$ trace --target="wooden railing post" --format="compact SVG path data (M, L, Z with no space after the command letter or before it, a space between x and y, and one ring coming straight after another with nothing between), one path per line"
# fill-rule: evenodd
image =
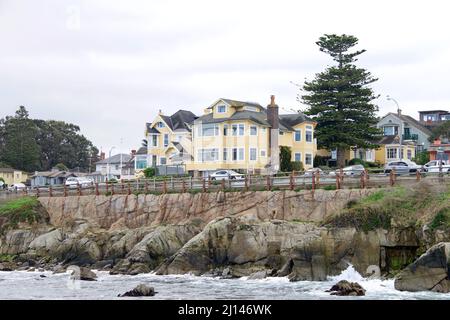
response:
M95 192L96 196L99 196L99 192L98 183L97 181L95 184Z
M49 196L52 197L53 195L52 190L52 186L49 186Z
M269 175L267 175L266 187L267 191L270 191L271 189L271 176Z
M293 190L294 190L295 185L294 176L294 171L292 171L290 175L290 179L289 184L291 192Z
M124 180L122 179L120 180L121 186L121 194L124 194Z
M128 183L128 195L132 194L131 193L131 186L129 181Z
M68 186L64 185L64 197L67 197L67 187Z
M208 191L210 189L211 185L211 178L208 174Z
M316 173L316 185L317 187L320 183L320 171L317 170Z
M360 188L363 189L365 188L365 173L363 170L360 175Z
M206 183L205 178L202 178L202 192L205 193L206 191Z
M145 190L145 194L148 194L148 183L146 179L145 181L145 187L144 185Z
M245 175L245 191L248 191L249 190L248 181L248 177L249 176Z
M163 181L163 193L166 194L167 192L167 183L165 178Z
M36 197L38 198L40 196L39 187L38 185L36 188Z
M186 193L186 185L184 177L182 180L182 193Z
M111 184L111 195L114 195L115 193L115 189L114 191L115 187L114 189L114 184Z
M81 187L79 183L77 183L77 186L78 196L81 196L82 194L82 192Z
M341 180L340 175L338 172L336 175L336 188L337 190L341 189Z
M314 172L312 172L312 191L314 191L316 187L316 173Z
M225 191L225 179L222 179L221 181L221 185L222 191Z
M105 184L106 188L106 195L108 195L109 191L109 185L107 181L106 182Z
M343 168L340 168L339 177L340 175L341 183L344 181L344 175Z
M419 181L420 181L421 177L421 174L419 170L416 170L416 180Z

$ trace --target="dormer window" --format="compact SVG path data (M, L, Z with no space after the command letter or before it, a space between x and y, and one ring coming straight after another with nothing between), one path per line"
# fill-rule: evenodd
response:
M165 127L164 123L162 122L158 122L157 125L158 128L162 128Z
M256 112L259 112L259 109L256 107L249 106L245 106L244 109L244 110Z
M217 106L217 113L226 113L227 110L226 105L221 105Z

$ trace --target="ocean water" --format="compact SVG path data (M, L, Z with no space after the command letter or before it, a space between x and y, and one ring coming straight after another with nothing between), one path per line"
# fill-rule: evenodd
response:
M139 284L144 283L154 287L157 294L153 297L136 298L139 299L220 299L300 299L304 300L315 299L402 299L445 299L450 300L450 293L446 294L427 292L419 292L415 293L398 291L394 289L394 280L365 279L350 266L339 275L322 282L312 281L289 282L287 278L270 277L265 279L255 280L250 280L246 278L232 279L224 279L186 275L176 275L160 276L152 274L143 274L134 276L120 275L110 275L106 272L96 272L98 276L98 281L82 281L72 280L69 273L57 274L50 272L28 272L24 271L0 272L0 299L87 299L91 300L104 299L132 299L130 298L120 298L116 296L132 289ZM360 283L366 290L366 296L360 297L346 297L332 296L325 291L338 281L343 279Z

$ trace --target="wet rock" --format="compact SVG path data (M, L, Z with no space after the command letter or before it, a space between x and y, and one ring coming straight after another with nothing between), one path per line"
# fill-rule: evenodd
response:
M287 276L292 272L293 264L293 260L291 259L289 259L277 273L276 275L279 277L283 277Z
M0 271L11 271L15 270L15 265L13 263L7 262L2 262L4 263L0 263Z
M78 280L91 281L96 281L97 275L92 271L88 268L84 267L72 266L74 265L67 267L67 271L71 271L71 275L72 279Z
M54 267L53 270L53 274L65 273L66 272L66 268L62 265L58 265Z
M122 297L130 297L149 296L154 296L156 293L153 287L148 286L144 284L141 284L139 285L133 289L123 294L120 294L117 296Z
M326 291L327 292L331 292L331 295L348 296L364 296L366 291L361 285L355 282L350 282L346 280L341 280L336 284L331 287L331 289Z
M450 242L442 242L433 246L415 261L404 269L396 276L394 284L395 289L403 291L410 291L414 292L419 291L425 291L432 290L440 292L450 292L448 282L450 279Z
M42 274L41 273L40 278L46 278L47 276Z
M254 280L263 279L267 277L268 275L268 271L260 271L258 272L253 273L247 278L250 280Z

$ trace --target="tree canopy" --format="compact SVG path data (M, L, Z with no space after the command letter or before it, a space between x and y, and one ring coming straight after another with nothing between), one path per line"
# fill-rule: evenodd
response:
M433 129L432 133L429 138L430 143L431 142L435 142L433 141L439 138L442 139L450 139L450 121L445 121L447 122L444 122L435 128Z
M14 116L8 116L0 120L0 161L14 168L30 172L38 170L48 170L59 164L59 167L78 168L84 170L88 170L97 161L98 149L87 138L80 134L80 128L76 125L60 121L48 120L30 119L26 107L20 106Z
M349 52L359 41L356 37L349 35L324 34L316 43L321 51L331 56L336 64L328 67L322 72L316 74L314 80L304 82L300 96L300 100L308 106L304 113L313 118L318 124L315 130L315 135L317 139L319 148L324 148L328 150L337 150L337 160L338 166L343 166L345 159L345 151L352 147L363 148L374 148L379 146L375 143L381 136L381 132L376 127L378 106L371 102L378 97L368 85L378 80L366 70L355 65L356 57L365 52L364 50Z

